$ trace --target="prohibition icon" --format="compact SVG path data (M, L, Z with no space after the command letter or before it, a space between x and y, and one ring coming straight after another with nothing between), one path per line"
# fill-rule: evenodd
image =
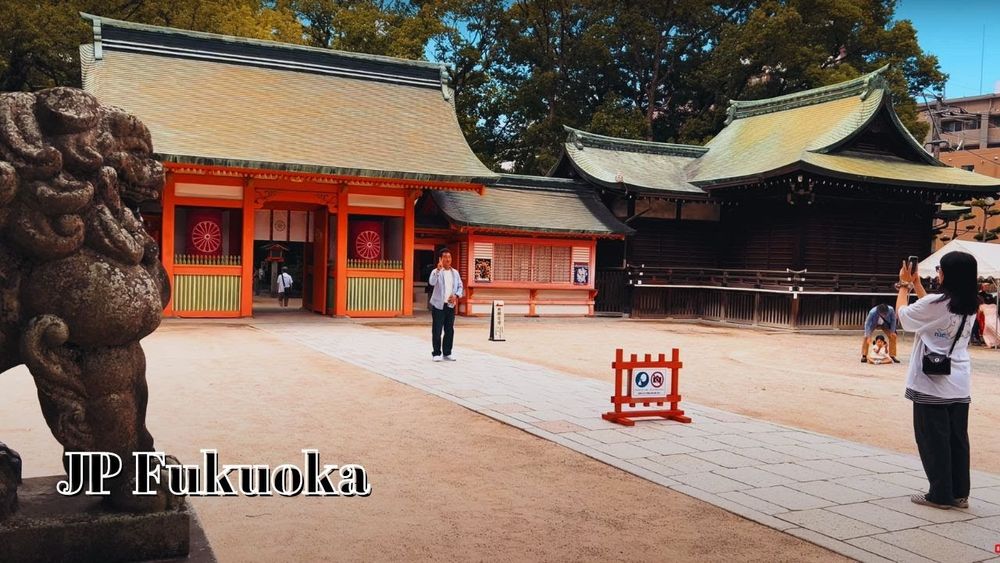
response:
M195 248L200 252L206 254L211 254L216 252L220 248L222 240L221 229L217 222L205 220L197 223L192 230L192 242Z
M651 385L655 388L659 388L663 386L664 380L663 374L660 372L654 372L651 377Z

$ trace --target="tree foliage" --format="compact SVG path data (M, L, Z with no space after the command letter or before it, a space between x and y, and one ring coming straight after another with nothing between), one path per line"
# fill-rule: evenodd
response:
M131 21L414 59L430 57L448 64L459 121L473 149L488 165L528 173L544 173L558 160L566 125L608 135L663 141L701 143L712 137L722 126L729 100L771 97L850 79L890 63L889 81L898 114L917 138L923 138L927 126L917 121L915 96L940 88L945 80L935 57L922 51L911 22L895 19L896 0L485 0L40 0L33 2L0 0L0 90L33 90L55 84L79 84L78 45L88 40L89 32L78 11Z

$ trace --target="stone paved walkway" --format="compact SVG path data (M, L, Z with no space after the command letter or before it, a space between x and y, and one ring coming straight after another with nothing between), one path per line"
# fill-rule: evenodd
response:
M690 424L648 419L628 428L601 420L600 414L610 409L611 384L561 373L537 365L461 348L457 363L432 363L427 341L340 320L322 323L254 324L257 328L300 343L325 354L440 397L643 478L862 561L908 561L969 562L1000 559L994 549L1000 542L1000 476L973 471L971 509L943 511L910 503L909 494L925 491L925 478L918 458L685 402L681 405L694 421Z

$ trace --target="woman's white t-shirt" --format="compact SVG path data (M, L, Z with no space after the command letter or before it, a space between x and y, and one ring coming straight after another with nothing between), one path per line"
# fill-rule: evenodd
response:
M971 397L970 377L971 373L971 364L968 348L975 316L967 316L962 336L958 340L951 355L951 375L929 376L922 372L922 360L925 350L942 354L948 354L962 320L962 316L951 313L948 309L948 299L939 294L929 294L898 311L899 322L904 329L915 333L914 345L909 364L906 384L907 388L922 394L944 399L959 399Z

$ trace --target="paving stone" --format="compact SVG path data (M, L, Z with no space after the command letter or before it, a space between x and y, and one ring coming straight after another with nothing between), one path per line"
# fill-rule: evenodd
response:
M754 467L738 467L718 470L714 473L745 483L754 487L766 487L780 485L785 485L793 481L788 478Z
M764 447L766 444L745 435L725 434L721 434L712 437L713 440L727 444L731 446L739 448Z
M851 457L837 460L843 463L867 470L873 473L896 473L900 471L900 467L896 465L890 464L880 460L868 457Z
M702 473L692 473L673 476L671 478L677 481L710 493L717 493L740 490L749 488L749 485L728 478L714 473L706 472Z
M451 395L461 398L477 398L485 395L479 390L474 388L457 388L447 389L441 389Z
M955 509L981 518L997 516L1000 515L1000 505L972 497L970 500L970 506L966 509Z
M793 456L799 460L821 460L833 458L834 455L818 451L800 444L801 445L770 445L770 449Z
M600 430L589 430L579 433L582 435L597 441L608 444L639 441L637 437L626 434L614 429L602 429Z
M845 443L825 442L827 443L810 443L803 446L809 449L815 450L832 458L847 458L867 456L868 454Z
M518 420L531 423L540 421L538 419L530 415L525 412L514 412L512 413L506 413L509 417Z
M656 473L665 477L671 477L685 473L684 471L659 463L653 460L656 458L638 458L629 460L629 462L643 468Z
M767 444L776 445L798 445L802 443L795 436L797 432L782 431L777 432L761 433L753 435L754 439Z
M833 437L805 431L793 431L792 434L795 439L802 443L809 443L811 444L829 442L835 442L839 441L838 439Z
M584 431L586 429L565 420L555 420L553 421L544 421L533 425L549 432L557 433L578 432Z
M765 514L772 515L783 512L787 512L786 508L771 503L759 498L748 495L741 491L726 492L719 493L719 496Z
M991 555L990 553L944 537L923 529L909 529L873 536L874 538L918 554L938 562L947 563L960 563L981 561Z
M564 413L556 410L537 410L533 411L527 411L526 413L542 421L564 421L571 417Z
M722 469L722 467L714 463L701 459L695 458L688 454L676 454L652 457L651 460L660 464L674 469L683 473L693 473L708 472Z
M870 474L867 470L841 463L835 460L805 460L797 462L798 464L830 475L837 478L846 477L868 476Z
M681 423L675 421L661 420L656 420L651 423L657 429L668 433L674 436L685 437L702 437L707 436L710 434L689 424Z
M759 461L739 455L729 451L719 450L715 451L696 452L691 454L694 457L708 461L724 467L734 468L737 467L745 467L759 464Z
M712 438L697 436L684 436L673 438L673 443L698 451L732 450L732 446L710 439Z
M929 531L955 541L990 552L994 552L995 546L1000 543L1000 536L993 531L964 522L955 522L953 523L938 524L926 526L920 529Z
M692 415L692 422L690 427L702 433L701 435L716 435L725 434L730 431L727 426L721 422L717 421L712 421L704 422L699 419L695 419Z
M790 510L804 510L829 506L833 503L821 498L783 486L773 486L775 487L756 488L745 491L747 494L786 508Z
M598 416L587 418L570 418L569 421L590 430L609 429L618 429L623 428L621 425L610 422L603 419Z
M970 494L970 498L982 500L996 504L1000 504L1000 487L989 487L985 488L973 488Z
M831 479L833 476L827 473L795 463L783 463L779 464L772 464L760 466L759 467L768 471L800 482Z
M846 516L823 509L810 509L806 510L780 513L775 516L831 537L842 540L885 532L886 530Z
M980 518L969 521L971 524L991 530L1000 533L1000 516L994 517ZM997 543L1000 543L999 539Z
M637 438L643 440L674 439L675 436L654 427L643 425L644 426L624 427L619 430L619 431Z
M672 454L691 453L697 451L691 448L683 446L677 443L675 438L667 438L665 439L643 440L638 444L659 454Z
M974 470L970 472L971 474L971 483L973 488L996 487L1000 487L1000 476Z
M869 501L880 497L867 493L840 485L831 481L809 481L811 482L796 483L788 485L791 488L817 496L838 504L846 504Z
M918 492L926 492L929 486L926 477L922 475L919 477L905 473L880 473L873 476L878 479L886 481L902 487L906 487Z
M944 510L917 504L911 502L909 496L895 498L870 501L878 505L923 519L933 523L944 523L971 519L973 516L958 510Z
M491 405L490 409L500 413L509 414L530 411L530 408L518 403L500 403Z
M911 494L913 491L906 487L899 486L877 478L873 476L857 476L834 479L833 482L883 498L893 498Z
M891 561L899 563L933 563L933 561L919 555L896 546L871 537L864 537L848 540L847 543L886 558Z
M873 459L915 471L923 471L923 467L919 458L915 456L909 456L898 454L889 454L887 455L880 455L872 456Z
M740 494L739 492L725 492L716 494L707 492L685 484L678 484L670 487L674 490L714 505L736 514L774 529L785 531L796 526L784 520L778 519L740 503L734 502L722 496ZM785 510L778 507L780 512Z
M830 507L829 510L872 525L891 531L914 528L930 524L928 521L869 502L859 502L861 503L848 504Z
M793 462L798 461L795 457L783 453L777 452L766 447L754 447L750 448L737 448L732 450L733 452L743 456L752 458L767 464L773 464Z
M612 444L603 444L591 446L596 450L617 458L627 460L637 458L649 457L656 455L655 452L639 447L631 443L616 443Z
M827 536L818 532L804 528L793 528L785 531L789 534L800 538L863 563L891 563L889 560L856 547L842 541Z
M603 443L583 435L581 432L574 432L562 434L563 437L585 446L592 447Z

